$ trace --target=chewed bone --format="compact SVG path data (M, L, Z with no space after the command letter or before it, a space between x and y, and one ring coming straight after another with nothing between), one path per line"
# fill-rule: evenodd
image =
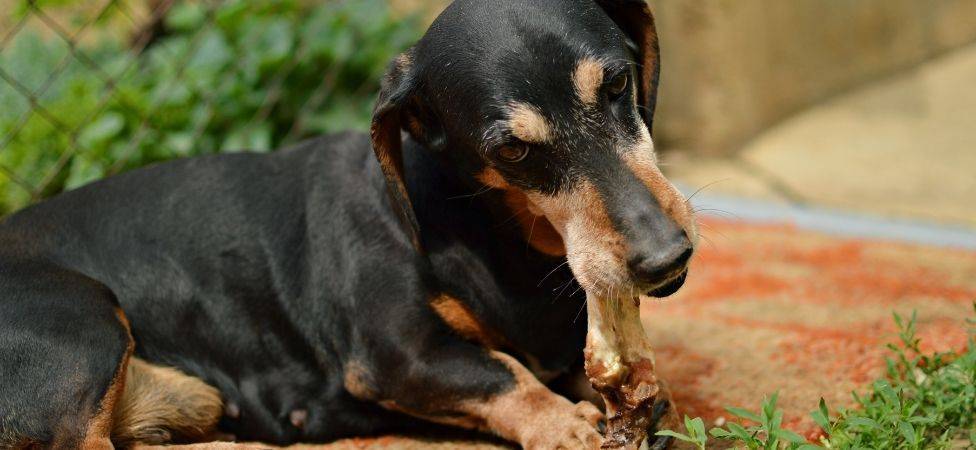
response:
M614 298L603 298L587 293L588 329L585 357L586 372L593 386L603 397L606 403L608 422L603 448L637 449L647 436L647 430L651 423L652 410L660 389L655 375L654 356L640 320L639 303L636 299Z

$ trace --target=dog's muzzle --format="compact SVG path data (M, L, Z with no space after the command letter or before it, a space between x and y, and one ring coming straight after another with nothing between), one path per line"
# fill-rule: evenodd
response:
M685 269L674 278L666 282L661 286L648 292L647 295L651 297L662 298L670 296L677 292L683 285L687 277L688 269Z

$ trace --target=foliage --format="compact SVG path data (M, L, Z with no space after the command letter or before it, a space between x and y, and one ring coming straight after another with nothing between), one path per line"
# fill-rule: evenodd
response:
M313 2L294 0L226 0L211 8L207 2L181 1L165 15L166 33L139 55L106 29L116 22L98 21L89 35L100 36L93 42L84 41L78 46L83 58L70 57L68 46L55 36L42 36L30 28L23 29L0 56L0 67L32 91L41 90L50 74L64 71L50 83L35 107L17 89L0 80L0 150L0 216L30 202L31 194L10 178L15 177L48 196L116 172L171 158L242 150L267 151L310 135L367 126L373 98L388 62L419 36L418 21L413 17L393 16L384 0ZM5 148L2 144L19 129Z
M739 408L725 408L733 415L756 425L746 426L731 421L725 428L717 427L708 432L712 437L730 442L739 447L768 450L776 449L803 450L822 448L853 449L931 449L976 448L976 318L966 320L972 328L967 349L964 353L951 352L923 355L916 334L916 314L907 321L895 313L894 320L899 329L900 345L888 345L893 355L887 359L887 377L874 382L866 396L853 395L858 407L840 411L832 420L826 403L821 398L819 408L810 414L827 435L818 446L808 442L803 437L780 427L784 413L776 407L777 395L763 401L759 413ZM671 436L705 450L708 442L701 418L690 419L685 417L688 435L666 430L656 434Z

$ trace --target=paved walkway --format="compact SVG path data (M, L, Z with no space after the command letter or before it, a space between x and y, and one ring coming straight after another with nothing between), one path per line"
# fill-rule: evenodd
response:
M897 76L850 93L794 116L759 136L734 157L695 157L679 152L665 156L666 169L673 178L693 189L706 186L705 193L734 195L783 203L806 204L889 217L927 221L976 229L976 82L976 45L971 45Z

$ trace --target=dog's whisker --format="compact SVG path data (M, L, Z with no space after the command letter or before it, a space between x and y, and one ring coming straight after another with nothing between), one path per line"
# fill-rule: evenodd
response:
M695 208L692 212L696 214L702 212L709 212L718 213L726 217L738 219L741 217L736 214L725 210L710 208Z
M729 237L716 228L706 223L698 221L697 225L705 228L712 232L716 233L717 234L721 237L727 240L729 239Z
M537 285L537 287L540 287L543 282L550 276L558 270L566 265L570 264L569 263L568 259L554 268L551 271L543 277Z
M588 301L584 298L580 307L575 317L574 316L573 324L575 324L586 306L587 302Z
M560 298L565 291L569 288L575 279L575 277L571 277L568 281L561 286L561 290L560 291L556 296L553 301L553 303ZM552 290L560 289L558 286L557 288Z
M730 178L725 178L716 180L705 185L701 187L697 190L690 196L686 200L686 202L690 202L694 197L706 189L716 184L730 180Z
M588 300L587 296L584 296L582 303L579 310L574 318L573 323L574 324L576 323L587 304ZM594 290L598 291L600 290L599 285L599 281L594 281ZM577 291L570 295L571 297L582 288L581 284L577 289Z
M512 220L517 218L519 215L528 210L527 206L526 208L522 208L513 214L503 221L494 226L497 228L500 228L506 225L512 221Z
M463 199L470 199L486 193L492 190L494 188L490 186L485 186L472 194L467 194L450 197L447 198L448 201Z
M711 239L703 234L699 232L698 237L706 241L713 249L717 249L717 247Z
M535 216L530 227L530 230L528 234L528 238L526 240L526 250L527 252L530 246L531 246L532 238L532 237L536 223L539 217L540 216Z

